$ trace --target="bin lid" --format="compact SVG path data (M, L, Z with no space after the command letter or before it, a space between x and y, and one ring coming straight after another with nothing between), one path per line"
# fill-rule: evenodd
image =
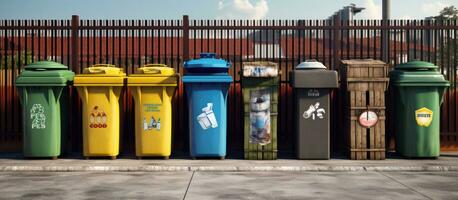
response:
M172 68L164 64L147 64L137 69L137 71L135 75L139 75L156 76L174 76L175 74L175 70Z
M19 86L65 86L69 81L73 81L75 75L73 71L68 70L67 66L61 64L56 62L50 61L38 61L40 62L35 62L26 66L16 80L16 85Z
M83 70L83 74L79 74L75 76L74 83L75 86L98 86L109 85L116 86L123 85L125 74L121 68L115 67L115 65L109 64L96 64Z
M37 61L39 62L35 62L26 66L24 69L29 70L57 70L61 69L66 70L68 69L68 67L60 63L55 62L51 61Z
M414 61L411 61L397 65L395 68L395 69L404 70L425 70L434 69L438 69L438 66L434 65L433 63L422 61L416 60L412 60Z
M84 73L76 76L78 76L82 75L89 76L123 76L125 75L122 70L122 69L115 66L116 65L108 64L96 64L92 66L84 69L83 72Z
M315 60L307 60L303 62L302 62L298 65L297 65L295 69L297 70L301 70L316 69L327 69L327 67L322 64L322 63Z
M420 61L412 61L400 64L394 68L394 70L390 72L390 80L391 84L398 86L443 86L445 87L450 85L443 75L438 71L438 66L428 62Z
M242 68L242 76L245 77L277 77L279 73L278 66L278 64L273 62L265 61L260 61L258 62L244 62Z
M216 57L216 53L201 53L199 59L190 60L184 63L184 69L185 69L187 73L216 73L227 72L231 65L231 63L223 59L217 59Z
M295 88L338 88L338 76L337 71L333 70L295 70L290 72L291 81L290 79L290 81L291 85Z
M135 74L130 74L127 78L127 85L130 86L176 86L178 81L179 75L175 73L174 69L164 64L147 64L137 69Z
M231 83L233 82L233 78L229 75L201 75L203 76L194 75L188 76L186 75L182 77L183 83L210 83L208 82L217 83Z

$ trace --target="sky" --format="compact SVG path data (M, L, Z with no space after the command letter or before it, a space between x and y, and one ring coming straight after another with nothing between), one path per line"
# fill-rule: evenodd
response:
M73 15L79 15L81 19L181 19L183 15L189 15L189 19L325 19L341 8L353 3L360 7L366 8L363 12L356 15L356 19L380 19L382 0L0 0L0 19L69 19ZM458 8L458 0L391 0L391 19L422 19L429 16L437 15L442 8L452 5Z

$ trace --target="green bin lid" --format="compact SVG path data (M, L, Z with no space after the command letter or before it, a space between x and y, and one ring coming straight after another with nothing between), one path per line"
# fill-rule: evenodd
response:
M390 72L390 81L392 85L399 86L437 86L448 87L450 84L438 70L438 66L437 66L432 63L421 61L412 61L400 64L394 68L394 70Z
M63 64L51 61L37 61L39 62L35 62L25 67L25 70L67 70L67 66L63 65Z
M413 61L411 61L397 65L395 68L395 69L404 70L425 70L434 69L438 69L438 66L437 66L432 63L423 61L415 60Z
M73 80L75 73L67 69L67 66L61 64L56 62L48 61L39 61L26 66L16 80L16 86L65 86L68 82Z

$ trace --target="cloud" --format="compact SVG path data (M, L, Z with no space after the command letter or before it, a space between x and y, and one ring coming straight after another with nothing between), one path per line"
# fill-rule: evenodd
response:
M428 16L435 16L439 15L440 11L445 7L450 6L450 4L449 3L437 2L431 2L429 3L424 3L421 5L421 9L423 13L424 13Z
M260 19L264 18L269 10L267 0L255 0L253 4L251 0L220 0L218 3L218 9L221 14L217 17L220 19Z
M366 9L364 10L363 10L358 18L365 19L381 19L382 17L382 5L380 4L376 4L374 0L364 0L362 8L363 7Z

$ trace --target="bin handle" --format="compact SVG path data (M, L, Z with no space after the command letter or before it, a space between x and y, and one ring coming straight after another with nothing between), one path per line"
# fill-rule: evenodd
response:
M145 72L143 73L154 74L160 74L161 72L161 70L152 68L143 68L145 69L141 69Z
M90 67L86 69L90 72L88 73L95 74L101 74L105 72L105 69L98 68L94 67Z
M95 64L90 67L116 67L112 64Z
M164 64L152 63L151 64L147 64L143 66L142 67L142 68L149 67L166 67L168 66Z

